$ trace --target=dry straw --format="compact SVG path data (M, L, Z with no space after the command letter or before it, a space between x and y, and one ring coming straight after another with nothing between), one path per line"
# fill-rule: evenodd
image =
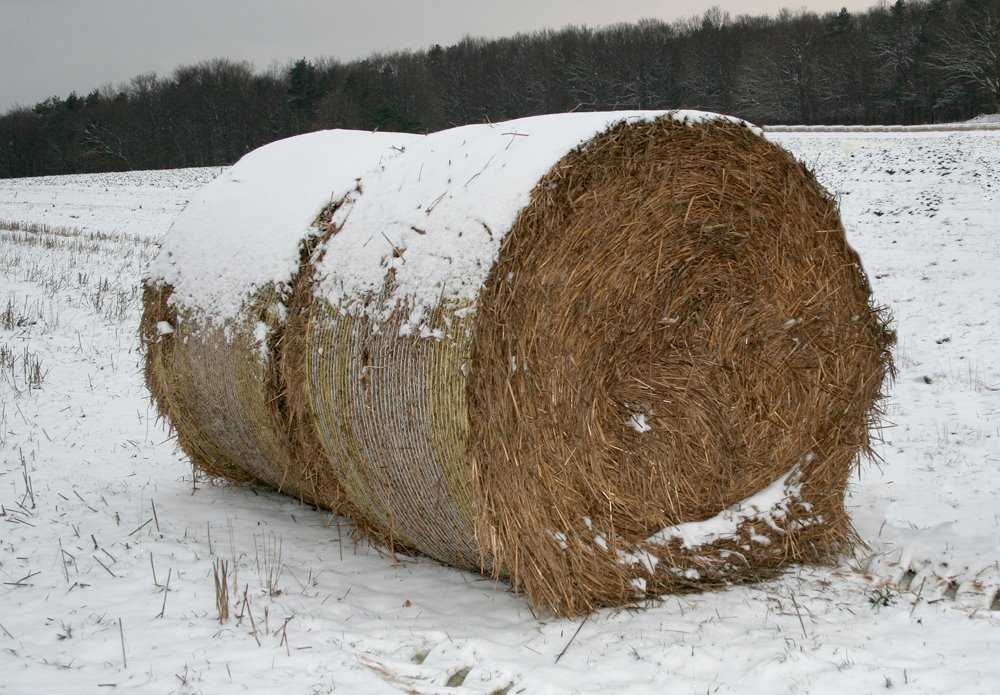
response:
M276 369L266 370L235 354L250 329L235 327L233 340L223 341L205 324L183 344L153 338L157 321L174 321L161 289L147 288L148 382L178 430L183 447L204 469L223 476L259 480L329 506L340 504L379 543L505 578L537 607L557 615L576 615L663 594L768 577L794 562L827 562L856 542L843 501L850 474L869 448L885 381L892 371L887 317L874 304L859 258L847 243L834 201L788 153L738 122L712 119L686 124L669 117L615 124L559 160L533 187L529 202L502 236L501 250L474 302L444 299L425 318L425 338L404 329L412 308L398 301L392 269L381 293L331 305L320 290L323 244L303 252L301 270L286 301L293 317L272 332ZM280 394L280 406L252 413L268 394ZM267 320L268 298L259 297L254 320ZM395 163L419 170L424 163L403 157ZM469 216L483 201L469 198Z
M805 168L780 148L738 125L719 122L687 127L668 120L613 128L564 160L536 185L532 202L513 227L480 297L467 392L471 427L468 458L475 480L478 533L487 551L536 602L560 614L575 614L649 595L767 576L791 562L824 561L849 547L854 536L843 502L847 480L859 455L866 455L884 380L892 370L885 316L871 305L870 289L857 255L847 244L834 202ZM778 504L756 517L743 510L737 534L718 536L719 523L660 532L682 524L709 519L788 475ZM510 354L531 369L510 371Z
M199 470L237 482L259 482L318 506L349 512L349 504L318 449L311 420L306 422L288 403L285 384L286 326L298 318L287 310L300 265L307 262L316 231L311 224L333 195L338 197L355 187L357 178L392 155L417 136L336 131L323 131L280 141L252 153L206 187L177 220L144 284L144 310L139 331L146 349L145 378L156 405L176 431L179 444ZM265 280L287 276L287 281Z
M319 464L309 448L311 426L300 432L301 422L288 407L280 376L284 321L279 319L280 294L276 288L265 289L248 302L237 321L213 322L198 312L170 303L171 286L149 281L144 288L145 296L141 333L148 352L145 367L146 382L161 413L171 421L180 445L196 467L210 475L238 482L259 482L316 505L335 509L345 505L339 486L327 467ZM260 324L268 326L266 343L261 341Z

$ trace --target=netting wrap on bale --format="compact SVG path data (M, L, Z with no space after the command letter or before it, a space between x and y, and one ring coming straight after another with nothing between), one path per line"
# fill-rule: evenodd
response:
M325 238L303 269L313 291L301 295L303 320L293 324L302 378L287 384L289 402L310 417L329 466L363 526L384 542L507 578L537 606L568 616L667 592L768 576L791 562L826 560L849 547L854 535L843 502L850 472L867 449L884 380L890 372L892 335L872 298L859 258L846 241L835 203L801 164L742 121L696 112L552 115L430 134L364 180L337 210Z
M318 457L310 425L288 407L282 376L285 326L296 317L289 312L295 279L316 232L317 215L354 188L362 173L389 160L419 136L341 131L323 131L276 142L250 153L199 192L176 220L146 278L141 334L146 348L146 379L159 409L175 428L180 445L196 466L212 475L239 481L258 481L322 506L337 508L347 503L334 476Z

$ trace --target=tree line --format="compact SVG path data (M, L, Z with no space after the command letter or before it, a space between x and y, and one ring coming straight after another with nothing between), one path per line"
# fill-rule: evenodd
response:
M777 16L736 16L712 8L699 17L668 23L651 19L597 29L575 26L496 39L467 38L452 46L374 55L357 61L299 59L285 69L258 72L248 63L221 58L178 68L169 77L141 74L123 85L96 90L84 96L52 97L32 107L17 107L0 117L0 177L229 164L254 148L283 137L325 128L428 132L456 125L575 110L696 108L733 114L760 124L911 124L958 120L1000 110L1000 0L896 0L861 13L780 12Z

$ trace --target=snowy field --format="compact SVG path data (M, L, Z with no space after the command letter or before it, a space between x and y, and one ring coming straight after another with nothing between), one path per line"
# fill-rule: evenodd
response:
M899 375L886 409L890 418L880 464L863 467L847 500L867 548L833 568L797 567L775 582L670 598L638 610L602 611L581 622L536 617L506 586L421 559L389 556L350 541L350 523L261 489L211 484L192 475L191 467L150 409L138 352L139 278L160 238L194 190L220 172L219 168L0 181L0 514L0 693L427 693L449 694L676 693L1000 693L1000 157L1000 156L1000 131L949 133L784 133L771 136L797 154L839 198L849 237L861 253L878 301L890 307L897 321ZM226 591L227 619L220 621L216 576Z

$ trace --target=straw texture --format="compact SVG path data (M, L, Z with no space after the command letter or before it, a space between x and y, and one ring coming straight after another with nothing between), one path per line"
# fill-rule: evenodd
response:
M858 257L846 242L835 204L805 168L783 150L735 124L688 127L663 121L614 128L565 159L537 184L532 201L506 239L480 299L467 388L470 418L469 456L478 495L478 532L484 547L534 601L559 614L575 614L641 596L767 576L790 562L822 561L849 547L854 537L842 498L857 456L869 453L869 439L884 379L890 373L893 336L870 301L870 290ZM730 509L787 475L770 510Z
M339 199L355 188L358 177L396 155L420 136L333 130L307 134L272 143L250 153L200 191L176 220L144 282L144 309L139 332L146 349L145 377L158 410L173 425L180 446L200 471L235 482L259 482L315 505L351 513L351 508L320 448L312 421L288 402L286 385L297 362L289 348L286 326L301 321L301 312L289 311L295 292L302 292L308 273L302 273Z
M338 483L329 468L317 460L311 424L301 433L302 423L287 407L281 374L284 333L283 301L275 287L258 292L239 319L219 324L170 303L171 286L152 282L145 284L145 308L141 330L148 351L145 366L146 381L161 414L166 415L177 434L179 444L197 468L212 476L223 477L236 482L258 482L318 506L335 509L346 505Z

